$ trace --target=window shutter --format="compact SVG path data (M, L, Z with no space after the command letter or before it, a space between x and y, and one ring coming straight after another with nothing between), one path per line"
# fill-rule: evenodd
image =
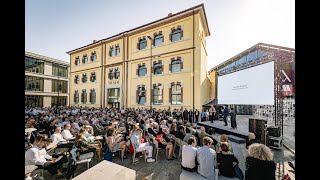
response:
M152 44L154 47L155 41L155 39L152 39Z
M183 87L181 87L181 102L183 102Z
M93 94L94 93L93 103L95 104L96 100L96 92L94 90Z
M110 48L109 53L109 57L113 56L112 55L112 52Z
M90 94L89 99L90 103L92 103L92 90L90 90Z
M139 103L139 87L136 91L136 101L138 105Z
M151 73L154 74L154 67L152 65L151 69Z
M172 103L172 86L170 86L169 91L169 103L173 104Z
M74 95L74 101L76 104L76 92Z
M136 70L136 74L138 77L139 73L139 68L137 68Z
M169 34L169 40L171 43L172 39L172 34Z
M147 42L149 41L145 40L146 41L146 45L147 47Z
M139 51L139 40L137 43L137 48Z
M77 58L75 61L75 65L77 65Z
M181 69L183 69L183 61L181 59L180 63L181 61Z
M163 87L162 90L161 99L160 103L163 103Z
M93 61L93 54L91 54L90 59L91 57L91 61Z
M76 80L76 76L74 79L74 83L76 84L77 83Z
M111 76L109 75L111 75L109 71L108 75L108 79L111 79Z
M164 67L164 66L163 63L161 69L163 75Z
M146 69L146 75L147 73L147 67Z
M162 34L162 42L164 42L164 36Z
M183 36L183 30L181 30L181 39Z
M153 105L153 98L154 100L153 93L154 95L153 91L153 87L151 90L151 102Z

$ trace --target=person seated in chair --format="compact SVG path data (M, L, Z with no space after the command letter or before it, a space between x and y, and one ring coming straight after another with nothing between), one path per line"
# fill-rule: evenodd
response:
M29 149L25 152L25 165L36 165L46 170L52 175L56 174L57 172L57 176L62 176L62 167L63 163L67 162L68 160L66 156L61 154L54 157L49 155L46 150L46 146L51 142L43 136L39 135L35 140L33 144L33 147ZM60 156L63 156L60 160L56 158Z
M168 129L165 129L159 128L159 132L157 136L156 137L157 142L158 140L158 144L159 148L167 150L166 151L167 160L173 160L174 158L173 145L169 138L168 139L167 134L170 133L166 130Z
M185 171L196 172L197 170L197 161L196 163L197 147L196 149L197 145L196 138L193 136L191 136L188 140L188 145L183 145L182 150L182 158L181 165L182 169L187 170Z
M153 146L149 145L149 143L141 143L142 134L142 130L136 125L135 125L137 130L133 132L133 134L131 136L131 140L133 144L134 149L135 147L136 152L147 151L148 153L147 158L148 156L147 162L153 162L156 160L152 158Z
M122 138L116 136L116 130L113 128L111 128L107 130L107 137L106 142L108 146L109 150L111 150L111 152L117 152L121 147L121 157L125 158L124 159L128 158L124 154L127 148L126 143Z
M71 126L69 123L64 125L64 129L61 133L61 135L62 135L64 139L69 140L73 140L74 138L74 137L71 133L70 131L71 127Z
M220 151L217 155L217 164L219 171L219 173L223 176L231 178L235 177L235 174L234 163L239 163L238 159L230 152L229 153L229 148L227 144L223 144L223 142L220 146Z
M71 150L74 143L64 139L61 133L61 127L58 126L57 128L56 126L55 133L51 135L50 139L51 139L53 143L57 144L57 147L60 148L68 148L70 152L70 150Z
M249 141L246 142L246 148L247 150L249 146L254 143L260 143L260 141L256 139L255 138L255 134L253 133L249 133L248 137Z

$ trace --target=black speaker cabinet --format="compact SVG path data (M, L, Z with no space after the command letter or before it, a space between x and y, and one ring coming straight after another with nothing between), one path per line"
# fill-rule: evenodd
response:
M268 128L267 126L267 131L269 136L276 137L280 137L281 135L281 130L279 126L269 126Z
M264 132L267 122L266 120L258 119L251 119L250 117L249 122L249 132L251 132L255 134L257 140L258 139L261 143L265 142L265 130Z

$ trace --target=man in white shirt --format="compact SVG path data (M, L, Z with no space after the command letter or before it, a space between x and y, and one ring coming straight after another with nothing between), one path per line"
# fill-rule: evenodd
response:
M55 133L51 135L50 139L53 141L51 142L57 144L57 147L60 148L68 148L70 152L70 150L71 150L74 143L72 143L64 139L61 133L61 127L58 126L57 128L56 126Z
M197 146L196 138L193 136L191 136L188 140L188 145L183 145L182 150L182 159L181 166L184 170L192 172L196 172L197 170L196 160L197 150L196 146Z
M216 151L209 147L212 145L212 139L209 137L204 137L202 141L203 147L199 148L197 151L197 162L199 163L198 168L198 173L203 176L212 180L215 180L215 176L216 158Z
M67 140L74 139L74 138L71 133L70 131L71 125L69 124L65 124L64 127L64 129L61 133L61 134L63 137L63 138Z

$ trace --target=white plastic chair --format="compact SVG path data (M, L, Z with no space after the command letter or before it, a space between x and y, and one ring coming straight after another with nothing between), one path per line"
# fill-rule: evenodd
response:
M77 152L78 148L74 147L70 152L70 153L72 157L75 161L77 165L87 163L87 167L88 169L90 168L90 164L91 160L94 155L94 153L92 152L80 155L78 160L76 157L77 157Z
M131 141L133 148L134 151L132 157L132 163L133 165L135 161L135 157L137 152L134 146L134 143L132 141L131 139ZM144 154L145 164L147 159L146 153L145 149L143 152L142 150L143 156ZM141 152L140 150L139 152Z

